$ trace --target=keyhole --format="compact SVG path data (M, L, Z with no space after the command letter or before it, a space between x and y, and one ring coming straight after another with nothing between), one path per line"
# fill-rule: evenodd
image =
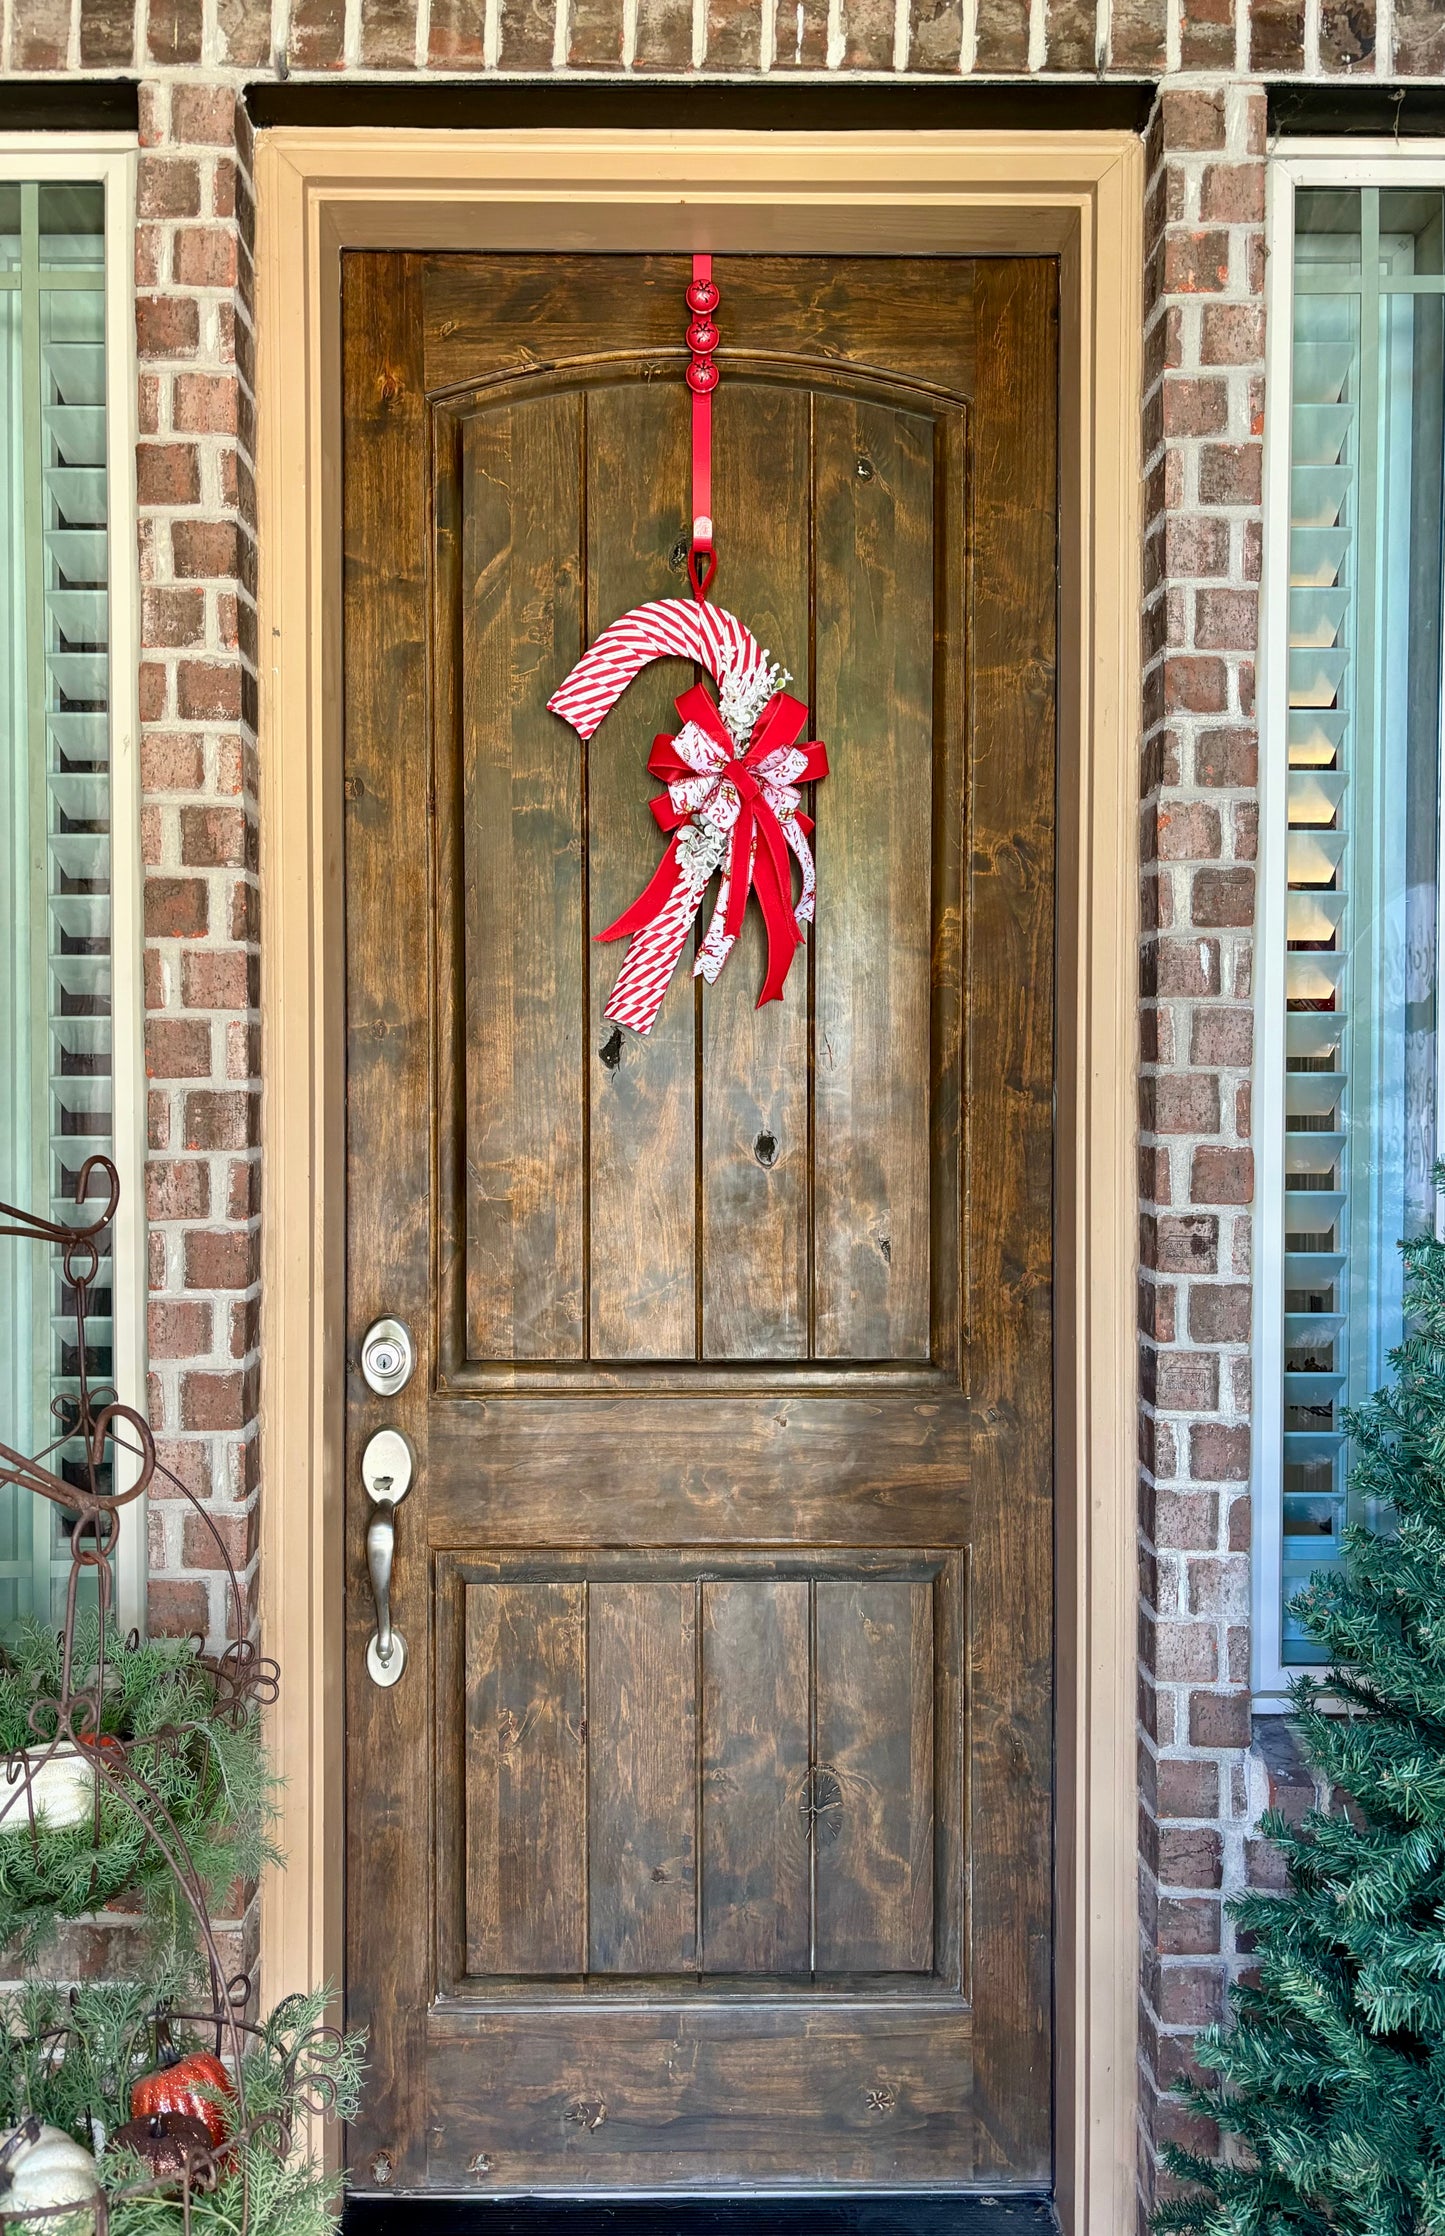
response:
M775 1164L779 1147L774 1136L766 1130L759 1134L754 1143L754 1153L759 1164L765 1168L770 1168Z
M856 477L865 481L873 479L874 471L872 463L865 457L859 457L856 464Z
M686 535L680 535L672 546L669 556L669 565L672 571L680 573L685 569L688 551L688 539Z
M620 1028L614 1027L612 1033L599 1051L600 1059L604 1066L614 1072L620 1064L622 1053L622 1038Z

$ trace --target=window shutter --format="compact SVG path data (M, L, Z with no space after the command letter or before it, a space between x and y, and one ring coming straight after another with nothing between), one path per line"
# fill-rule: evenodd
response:
M1358 353L1329 331L1339 320L1335 299L1303 296L1296 305L1290 487L1284 1201L1283 1590L1286 1603L1323 1561L1338 1558L1344 1518L1344 1440L1339 1418L1348 1380L1348 1315L1342 1308L1348 1261L1348 1192L1343 1184L1350 1084L1347 1070L1348 904L1344 872L1350 825L1346 746L1353 676L1349 642L1351 591L1357 567ZM1285 1659L1304 1636L1285 1610Z

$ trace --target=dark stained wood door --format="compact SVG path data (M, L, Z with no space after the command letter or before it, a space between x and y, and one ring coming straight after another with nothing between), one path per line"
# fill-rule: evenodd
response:
M623 950L590 939L634 897L659 858L645 759L691 669L648 667L585 749L545 702L591 638L635 602L681 593L689 447L680 257L351 256L344 261L346 974L348 1065L347 2007L372 2038L365 2111L349 2146L355 2188L453 2191L1037 2184L1050 2169L1052 1621L1051 1292L1056 273L1051 261L717 258L726 339L716 413L717 598L789 668L832 764L817 792L818 920L780 1002L761 1010L758 911L715 987L679 970L649 1039L618 1032L602 1014ZM362 1446L387 1425L411 1438L417 1477L398 1513L393 1606L410 1661L391 1690L370 1681ZM372 1396L358 1371L360 1337L380 1313L409 1324L419 1364L400 1396Z

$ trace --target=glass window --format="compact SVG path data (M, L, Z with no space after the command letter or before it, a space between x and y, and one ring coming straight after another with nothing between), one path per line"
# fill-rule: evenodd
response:
M1439 1073L1442 568L1442 408L1445 404L1445 195L1432 189L1304 188L1295 195L1289 466L1287 675L1274 752L1284 758L1282 1011L1261 1020L1261 1057L1283 1055L1282 1142L1276 1142L1278 1233L1261 1244L1283 1277L1261 1309L1278 1314L1277 1444L1262 1464L1278 1471L1278 1656L1284 1670L1318 1658L1286 1607L1314 1569L1340 1558L1350 1460L1341 1412L1383 1382L1401 1327L1400 1239L1432 1221Z
M4 807L0 827L0 1198L73 1221L78 1170L88 1155L113 1149L109 609L103 185L0 183L0 773ZM35 1242L0 1241L0 1439L36 1453L59 1437L60 1472L76 1464L62 1437L77 1366L59 1266ZM65 1517L51 1504L8 1488L0 1492L0 1629L28 1612L48 1622L62 1618L66 1574ZM111 1320L91 1323L90 1376L102 1386L114 1377ZM104 1267L95 1297L110 1311L115 1269Z

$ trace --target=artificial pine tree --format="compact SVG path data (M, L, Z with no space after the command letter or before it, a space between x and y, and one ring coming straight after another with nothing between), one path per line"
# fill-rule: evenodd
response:
M1247 1894L1229 1906L1253 1949L1254 1978L1233 1990L1233 2023L1201 2036L1196 2057L1220 2079L1180 2091L1235 2142L1220 2163L1168 2146L1164 2161L1191 2189L1159 2208L1155 2229L1196 2229L1214 2236L1445 2236L1445 1246L1428 1236L1405 1244L1405 1340L1390 1358L1397 1380L1349 1415L1357 1490L1397 1516L1391 1535L1351 1526L1342 1568L1317 1575L1294 1606L1332 1664L1323 1685L1303 1676L1293 1689L1297 1734L1322 1781L1349 1798L1349 1806L1310 1813L1298 1828L1271 1813L1263 1824L1289 1867L1287 1894Z
M1232 1990L1233 2023L1203 2035L1196 2055L1220 2079L1181 2092L1234 2141L1219 2164L1169 2146L1167 2166L1191 2188L1158 2209L1155 2228L1223 2236L1445 2236L1445 1245L1425 1237L1404 1245L1406 1339L1390 1358L1396 1381L1347 1417L1357 1456L1352 1482L1365 1497L1393 1510L1397 1526L1389 1535L1351 1527L1342 1568L1317 1575L1294 1606L1332 1664L1323 1685L1304 1677L1293 1687L1297 1730L1316 1773L1350 1803L1311 1813L1297 1829L1272 1814L1263 1823L1288 1865L1288 1892L1247 1894L1230 1907L1253 1948L1254 1979Z

